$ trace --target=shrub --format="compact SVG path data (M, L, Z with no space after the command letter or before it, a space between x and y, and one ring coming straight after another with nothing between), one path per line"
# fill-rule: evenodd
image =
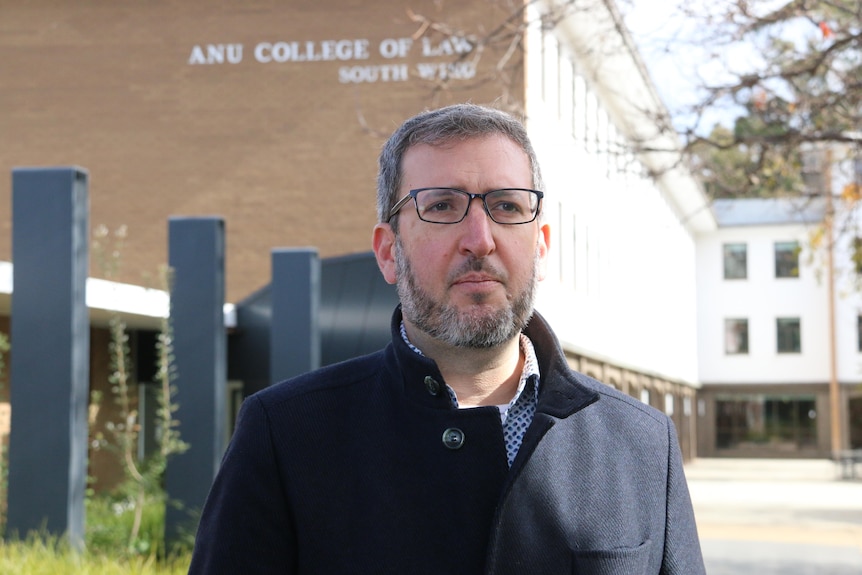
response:
M85 541L88 551L120 557L145 556L153 554L163 555L163 536L165 507L163 497L153 497L141 504L132 497L123 496L120 491L105 494L93 495L87 499ZM131 541L129 536L133 531L133 525L139 520L141 524ZM140 511L140 520L135 516Z

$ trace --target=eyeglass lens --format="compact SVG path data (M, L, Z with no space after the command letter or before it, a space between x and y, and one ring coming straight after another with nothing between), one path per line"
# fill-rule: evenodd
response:
M435 223L456 223L462 220L466 215L471 199L469 194L461 190L444 188L433 188L416 191L415 198L419 216L422 220ZM523 189L502 189L486 193L483 198L488 213L495 222L503 224L515 224L531 222L535 217L538 208L539 198L535 192Z

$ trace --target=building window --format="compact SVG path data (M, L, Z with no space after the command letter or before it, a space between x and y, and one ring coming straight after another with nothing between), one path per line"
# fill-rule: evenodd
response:
M588 89L586 95L586 104L584 109L585 115L584 120L586 129L585 146L587 153L592 154L596 153L597 149L598 133L598 116L599 104L596 95L592 90Z
M563 282L565 277L565 264L564 259L565 253L565 249L558 249L558 256L559 278L560 282ZM558 225L558 233L561 238L563 231L563 211L564 209L563 204L560 200L557 205L558 213L557 223ZM559 243L562 247L562 242Z
M586 150L586 140L587 136L586 127L586 113L587 91L586 81L582 75L576 73L574 80L575 84L574 93L574 97L575 107L573 115L574 133L576 143L582 150Z
M725 354L747 354L749 351L748 319L725 319Z
M747 279L747 245L743 243L723 244L724 275L724 279Z
M577 114L580 109L580 105L578 91L578 76L577 67L574 60L570 60L571 70L570 74L571 82L571 133L577 142L577 124L578 126Z
M794 278L799 277L799 254L800 250L798 242L794 241L790 242L775 242L775 278Z
M578 276L578 266L577 268L578 260L577 253L578 247L577 216L573 214L572 219L572 243L571 241L572 249L571 260L573 272L572 274L573 288L577 288L578 284L577 280Z
M650 391L647 389L642 389L640 392L640 401L645 404L649 405L650 403Z
M777 351L780 353L801 353L801 331L799 318L777 318Z
M716 396L716 447L720 449L734 449L769 448L784 451L817 447L816 400L814 396L800 395L763 395L729 394Z
M542 72L543 81L542 90L543 100L550 106L557 107L559 99L559 45L557 39L552 33L543 30L543 38L542 51L543 55Z
M572 78L572 74L573 70L571 61L563 51L560 49L558 66L560 95L558 105L558 113L561 123L571 126L573 122L572 118L573 106L573 92L574 84Z
M851 260L853 263L854 269L856 274L862 276L862 237L853 237L852 245Z

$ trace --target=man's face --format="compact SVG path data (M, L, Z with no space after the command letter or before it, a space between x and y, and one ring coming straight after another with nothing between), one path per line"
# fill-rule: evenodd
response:
M428 335L453 346L475 348L493 347L510 340L520 332L532 313L536 284L543 276L549 237L548 227L536 221L519 225L503 225L493 222L484 210L480 199L474 199L464 220L456 224L437 224L420 221L411 200L399 213L399 232L396 238L386 224L380 224L375 232L375 250L386 280L397 284L405 320ZM516 143L500 134L438 146L416 145L405 153L402 163L402 186L399 197L416 188L436 186L458 188L475 194L501 188L532 188L532 177L528 157Z

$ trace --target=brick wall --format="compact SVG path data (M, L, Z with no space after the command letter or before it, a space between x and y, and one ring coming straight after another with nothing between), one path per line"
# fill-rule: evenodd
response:
M8 175L0 178L0 260L11 258L10 171L14 166L81 165L90 171L91 224L129 227L122 280L145 284L167 257L167 217L220 214L227 219L227 299L237 301L268 282L270 248L315 245L324 257L370 250L377 153L384 137L403 119L426 107L457 101L493 102L506 93L521 99L523 79L516 68L512 81L451 80L442 91L416 75L419 68L458 60L445 36L427 26L403 58L394 53L400 39L409 38L422 28L417 15L474 33L495 29L511 12L505 0L475 0L471 3L391 0L239 1L216 3L192 0L139 3L47 0L36 3L7 3L3 9L0 62L4 80L0 88L0 170ZM288 55L290 42L298 42L295 52L323 55L324 41L366 40L367 57L351 61L259 62L254 49L263 43L262 59ZM482 78L507 44L503 42L487 49L476 75ZM343 83L340 77L396 77L407 69L407 80ZM217 57L220 44L224 63L196 63ZM265 47L284 41L281 54ZM236 61L236 45L242 45L242 61ZM341 44L342 56L350 46Z

